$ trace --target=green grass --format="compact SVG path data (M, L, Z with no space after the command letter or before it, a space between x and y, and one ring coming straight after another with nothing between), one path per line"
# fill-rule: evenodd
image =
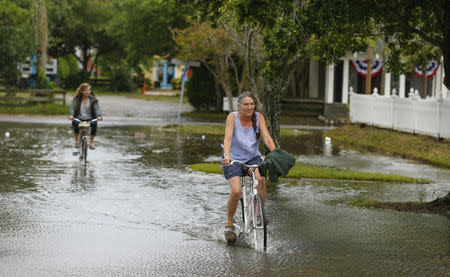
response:
M434 213L442 214L446 215L450 215L450 206L447 204L438 204L427 202L383 202L367 200L352 200L345 203L348 205L358 207L369 208L388 209L392 209L400 211Z
M175 130L182 133L195 134L216 135L223 135L225 130L225 125L170 125L163 127L162 130L170 131L174 131Z
M162 128L162 130L172 131L175 130L183 133L194 134L217 135L224 135L225 129L225 123L218 125L169 125ZM290 136L306 135L311 133L309 131L305 131L288 129L281 129L280 131L281 137Z
M398 175L362 172L337 168L328 168L310 165L298 162L297 162L286 177L298 179L303 178L326 179L351 180L366 181L388 182L399 183L428 183L431 181L424 179L417 179ZM198 163L190 166L190 168L196 171L201 171L207 173L211 173L222 174L222 170L219 163Z
M50 103L44 104L38 104L30 106L0 106L0 114L31 114L52 115L63 115L68 114L69 109L69 105L65 105Z
M180 96L178 95L174 96L156 95L143 95L139 93L140 94L133 94L125 95L130 98L135 98L150 101L162 101L175 102L179 102ZM188 101L186 97L184 95L183 99L183 103L187 103Z
M228 115L228 112L202 112L194 111L192 112L183 112L182 115L185 116L190 117L203 119L210 120L220 121L225 122L226 119Z
M399 156L406 158L418 160L427 163L446 168L450 168L450 142L448 139L440 141L432 137L421 135L417 135L389 130L369 127L361 128L355 125L346 125L327 132L324 135L332 138L334 142L353 148L390 155Z

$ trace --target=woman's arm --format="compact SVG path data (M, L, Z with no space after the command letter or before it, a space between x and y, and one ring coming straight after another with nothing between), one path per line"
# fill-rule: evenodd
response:
M69 120L72 120L74 118L75 114L76 103L76 99L73 99L73 100L70 107L69 112Z
M272 152L276 147L274 142L268 130L264 116L260 113L259 114L259 127L261 134L262 139L264 143L270 152Z
M230 113L227 118L226 121L226 125L223 146L224 144L224 157L222 161L223 165L229 164L231 160L230 155L231 144L234 130L235 122L235 118L233 113Z

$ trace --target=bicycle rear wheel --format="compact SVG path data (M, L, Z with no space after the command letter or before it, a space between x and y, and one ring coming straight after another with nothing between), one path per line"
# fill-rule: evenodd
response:
M83 159L86 164L87 161L87 155L88 143L86 137L83 137L82 140L82 161Z
M265 214L264 207L262 199L260 195L255 195L252 202L252 210L251 208L252 213L251 217L253 230L252 230L254 237L254 245L257 250L261 249L266 252L267 244L267 228Z

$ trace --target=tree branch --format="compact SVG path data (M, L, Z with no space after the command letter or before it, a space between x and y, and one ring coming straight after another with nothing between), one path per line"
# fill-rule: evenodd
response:
M398 19L397 22L403 26L409 31L418 35L423 39L428 42L434 45L439 46L442 44L442 41L437 40L429 36L420 30L410 26L406 18L398 13L395 8L390 5L389 1L385 1L388 7L388 12L392 14Z

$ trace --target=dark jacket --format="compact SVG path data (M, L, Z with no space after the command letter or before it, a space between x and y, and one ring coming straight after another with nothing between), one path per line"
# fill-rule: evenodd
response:
M278 178L281 176L286 176L289 171L296 162L296 158L289 153L278 148L268 154L258 168L261 175L265 177L268 171L270 182L278 182Z
M89 96L90 103L91 107L91 117L94 118L100 117L103 115L99 106L99 102L95 95L92 92ZM70 116L74 116L75 118L79 117L82 94L80 93L77 98L73 99L72 103L70 107L69 114Z

